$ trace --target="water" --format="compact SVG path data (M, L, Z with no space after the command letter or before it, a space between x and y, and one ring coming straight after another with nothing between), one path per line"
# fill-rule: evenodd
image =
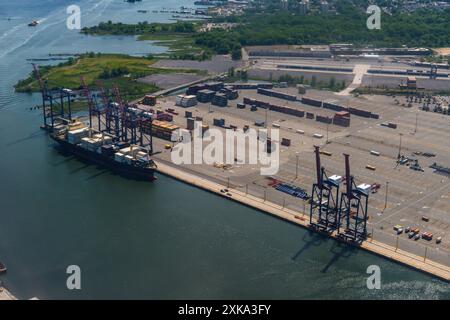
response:
M39 95L15 94L11 86L33 69L26 58L47 58L48 53L73 53L89 51L116 52L140 55L166 50L148 43L122 37L87 37L65 28L65 7L75 1L23 0L0 3L0 259L8 265L8 274L0 279L20 298L38 297L42 299L105 298L175 299L220 298L288 299L305 298L317 299L346 298L404 298L449 299L450 295L448 284L363 251L352 249L269 216L162 176L153 184L123 179L94 166L88 166L72 158L64 158L40 129L41 114L28 108L40 102ZM150 10L192 5L193 1L144 1L133 6L120 0L78 1L82 9L83 25L92 25L102 21L136 22L146 17L151 21L168 21L169 15L152 15ZM82 291L66 290L66 267L75 264L82 269ZM366 267L377 264L382 269L382 290L366 290ZM26 26L31 20L43 20L42 24L35 29ZM147 15L135 13L140 8L150 9Z

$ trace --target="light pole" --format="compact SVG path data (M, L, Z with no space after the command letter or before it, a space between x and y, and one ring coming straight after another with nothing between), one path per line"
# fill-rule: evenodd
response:
M415 129L414 131L415 135L417 132L418 124L418 120L419 112L417 112L416 115Z
M389 181L386 181L386 190L385 199L385 203L383 211L385 211L387 207L388 195L388 193Z
M403 134L401 133L399 133L400 138L399 147L398 159L402 158L401 157L402 142L402 138Z
M268 114L269 106L267 106L265 112L265 128L267 128Z

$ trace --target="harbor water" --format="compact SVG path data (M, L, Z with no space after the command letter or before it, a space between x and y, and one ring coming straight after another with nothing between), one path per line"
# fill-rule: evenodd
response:
M167 49L129 37L101 37L85 36L66 28L66 7L77 3L81 8L83 27L110 20L116 22L169 21L171 14L151 12L165 8L193 7L193 0L154 0L131 4L118 0L90 0L76 1L54 0L0 1L0 260L8 266L8 273L0 277L5 286L19 298L62 299L222 299L450 299L449 284L406 267L326 238L254 210L163 176L154 183L139 182L122 178L95 166L89 166L73 158L61 155L43 131L39 129L42 119L41 111L29 109L40 103L40 94L16 94L12 86L31 72L32 67L28 59L47 59L48 54L98 52L143 55L162 52ZM81 268L81 290L68 290L66 268L74 264ZM366 269L373 264L381 268L381 290L368 290ZM36 28L26 26L33 20L41 21ZM147 13L136 12L145 9Z

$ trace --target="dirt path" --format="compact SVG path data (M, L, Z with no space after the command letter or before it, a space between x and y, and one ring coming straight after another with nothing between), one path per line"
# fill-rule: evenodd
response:
M342 91L337 93L336 94L336 95L345 96L350 95L351 91L352 91L357 88L362 84L362 80L365 74L366 74L370 67L370 65L356 65L353 71L354 75L355 75L352 84Z

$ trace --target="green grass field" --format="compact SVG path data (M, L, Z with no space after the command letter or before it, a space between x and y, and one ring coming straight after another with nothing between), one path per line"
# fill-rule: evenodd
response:
M204 48L199 47L195 44L195 40L193 35L189 34L175 33L169 34L144 34L139 36L137 40L144 41L154 41L155 45L166 47L168 48L168 52L163 54L158 55L158 57L165 58L172 58L177 59L181 58L200 59L207 59L211 54Z
M139 78L154 74L159 74L176 73L182 71L175 69L153 68L153 64L158 60L151 58L134 57L123 55L110 54L106 55L102 54L98 55L84 55L77 59L70 65L62 65L51 67L41 67L42 77L48 81L48 88L58 88L62 87L75 90L80 88L81 84L80 77L83 76L91 89L95 90L97 87L97 81L101 80L107 90L117 84L125 98L133 98L141 96L145 94L157 91L159 89L156 85L140 83L136 81ZM18 82L15 88L17 92L35 92L39 91L39 85L33 73L26 79ZM119 70L117 69L125 70L126 72L116 76L101 77L106 70ZM193 70L183 70L183 72L189 72L196 73L199 71Z

